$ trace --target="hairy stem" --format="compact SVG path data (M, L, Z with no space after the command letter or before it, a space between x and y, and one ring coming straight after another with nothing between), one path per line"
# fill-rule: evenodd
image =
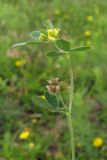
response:
M67 116L69 128L70 136L71 145L72 151L72 160L75 160L75 149L74 138L73 129L71 115L72 108L73 98L73 73L71 64L69 55L67 53L66 56L69 72L70 78L70 89L69 94L70 92L69 103L69 110L67 114L66 113Z
M71 114L69 113L68 112L67 116L69 128L70 135L70 139L72 151L72 160L75 160L75 150L74 137L72 123Z
M69 70L70 78L70 93L69 106L69 112L71 113L72 108L73 96L73 73L71 64L70 59L68 54L66 54L66 57Z

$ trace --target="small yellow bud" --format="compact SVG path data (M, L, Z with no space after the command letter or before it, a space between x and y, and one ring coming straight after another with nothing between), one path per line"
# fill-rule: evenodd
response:
M45 34L41 33L40 32L39 40L43 41L47 39L45 38L47 38Z
M16 66L18 67L22 66L27 62L24 60L17 60L15 63Z

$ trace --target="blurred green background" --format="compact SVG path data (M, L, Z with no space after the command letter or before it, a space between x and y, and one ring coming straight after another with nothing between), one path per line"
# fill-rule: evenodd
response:
M71 151L69 141L69 136L67 123L65 117L58 114L54 114L44 110L35 105L32 101L32 98L37 94L42 95L46 84L46 80L53 77L60 77L61 79L66 81L68 78L68 72L66 64L63 58L60 58L56 60L52 60L51 58L47 58L46 53L53 47L44 45L40 46L30 46L18 48L11 48L12 44L28 39L29 32L40 29L43 25L43 21L50 18L55 25L60 27L63 37L71 41L72 46L85 45L89 46L92 45L93 49L85 53L73 54L71 56L71 60L74 73L74 81L75 85L73 111L73 121L75 136L76 156L76 160L107 160L107 101L107 53L107 0L101 0L55 0L0 0L0 159L7 160L71 160Z

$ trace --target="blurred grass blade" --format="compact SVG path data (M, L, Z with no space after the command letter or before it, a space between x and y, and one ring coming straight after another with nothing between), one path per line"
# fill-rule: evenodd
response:
M59 106L59 104L55 95L50 94L47 90L45 93L45 97L46 99L52 107L58 108Z
M82 46L80 47L72 48L71 51L86 51L92 48L90 47L92 46Z
M47 20L44 22L44 26L48 29L53 29L54 28L52 22L49 20Z
M71 50L71 46L70 42L63 39L60 39L56 41L56 46L60 49L66 51L70 51Z
M33 31L28 35L34 40L38 40L40 35L40 31Z
M66 53L63 52L53 51L50 52L49 53L48 51L47 56L54 57L62 56Z
M28 45L31 45L40 43L40 41L29 41L27 42L23 42L17 43L13 45L12 46L12 47L16 47Z

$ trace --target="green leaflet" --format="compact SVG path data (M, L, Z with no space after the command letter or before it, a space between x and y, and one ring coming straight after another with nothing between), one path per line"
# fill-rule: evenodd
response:
M40 41L30 41L26 42L20 42L13 45L12 46L12 47L16 47L28 45L31 45L40 43Z
M65 55L65 53L64 52L52 51L50 52L49 53L48 51L47 56L53 57L56 57Z
M55 95L51 94L47 91L45 93L45 97L49 104L53 107L58 108L59 106L58 100L57 99Z
M67 41L63 39L60 39L56 41L56 46L60 49L66 51L70 51L71 50L71 46L70 42Z
M50 104L44 99L40 96L34 96L32 99L34 104L35 104L40 107L47 108L52 108Z
M69 51L73 52L71 51L80 51L80 52L89 50L90 49L92 48L89 46L82 46L80 47L73 48Z

